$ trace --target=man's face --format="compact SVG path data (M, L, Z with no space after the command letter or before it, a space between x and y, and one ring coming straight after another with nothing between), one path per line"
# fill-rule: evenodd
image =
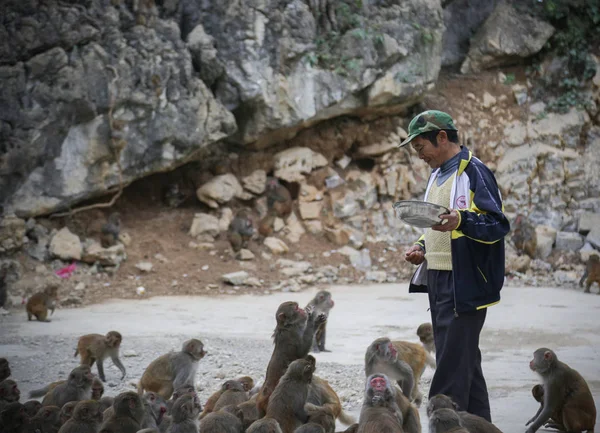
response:
M417 136L412 140L411 144L413 148L417 153L420 159L424 160L432 169L436 169L440 167L444 161L444 157L442 154L442 150L438 143L437 147L433 145L433 143L426 139L421 136Z

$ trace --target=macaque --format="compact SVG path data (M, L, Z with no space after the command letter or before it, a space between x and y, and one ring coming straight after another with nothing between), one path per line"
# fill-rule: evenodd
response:
M431 354L435 354L436 350L435 346L435 342L433 332L433 328L431 323L424 323L419 326L417 330L417 334L424 348ZM432 367L433 368L437 367L434 364Z
M106 380L103 367L103 363L106 358L110 357L114 364L118 367L122 374L121 381L126 376L126 370L119 358L119 349L122 341L122 337L120 333L116 331L109 331L105 336L100 334L88 334L79 338L77 347L74 356L80 355L80 363L91 367L96 361L99 377L104 383Z
M9 363L7 359L5 358L0 358L0 382L6 379L11 376L11 371Z
M365 356L365 373L367 377L375 373L381 373L386 375L392 380L397 381L401 388L404 395L410 399L412 394L415 383L413 370L407 362L399 358L397 350L389 338L377 338L367 349Z
M142 397L142 403L144 404L145 414L141 424L141 428L156 428L160 425L167 410L167 405L165 399L159 395L153 392L146 392Z
M17 384L14 380L10 379L6 379L0 383L0 411L6 406L10 403L19 402L20 398L20 391Z
M308 422L310 423L305 424L294 430L294 433L329 433L320 425L312 422ZM335 430L331 430L332 433Z
M57 385L53 388L49 390L42 401L42 406L58 406L60 409L65 404L71 401L89 400L91 397L91 388L93 377L89 366L81 365L71 371L67 380ZM33 395L33 390L31 395Z
M121 225L121 221L119 213L115 212L110 214L108 218L106 223L102 226L101 231L101 244L103 248L107 248L112 246L116 244L118 240L120 232Z
M76 406L79 402L75 401L71 401L63 405L60 412L59 416L60 416L61 425L64 425L68 420L72 418L73 413Z
M412 369L414 380L413 390L411 396L411 397L418 408L421 404L423 396L418 387L420 380L426 364L435 369L435 361L433 358L425 349L421 344L404 341L392 341L392 343L397 352L397 359L406 362Z
M554 421L562 419L561 430L570 432L593 431L595 426L596 418L596 406L587 382L578 372L559 360L552 350L545 348L539 348L534 352L534 356L530 363L530 369L541 376L543 383L543 402L535 415L525 425L531 424L525 433L534 433L554 416Z
M61 427L60 418L60 413L61 409L56 406L45 406L38 410L35 416L31 417L31 431L35 432L38 431L42 433L57 433Z
M463 411L458 411L458 406L450 397L440 394L430 398L427 407L427 413L428 417L432 416L433 412L439 409L450 409L456 411L460 419L461 425L471 433L502 433L497 427L482 417Z
M335 391L331 387L327 381L313 374L311 382L309 386L309 392L305 408L309 413L309 418L322 420L327 417L328 412L332 414L334 419L339 419L344 425L350 425L355 423L353 417L343 411L339 397Z
M201 409L201 406L198 397L191 394L185 394L178 398L173 405L171 415L171 424L166 433L198 433L199 431L197 419Z
M99 401L104 393L104 387L102 381L96 377L94 377L92 383L92 388L91 399Z
M243 248L247 247L248 242L255 233L252 217L249 212L245 210L241 210L236 215L231 222L228 229L228 239L234 252L238 252Z
M247 428L246 433L283 433L278 423L275 419L269 418L263 418L254 422Z
M234 405L236 406L248 400L248 396L245 390L243 385L239 382L235 380L230 380L225 383L224 386L226 388L215 404L214 411L218 411L224 407L230 405Z
M272 213L281 218L287 218L291 213L293 208L293 204L290 192L287 188L279 183L278 179L271 177L267 179L266 186L266 190L268 213Z
M383 374L374 374L367 378L363 403L360 414L357 433L404 433L402 426L403 423L402 414L396 402L396 390L391 381Z
M308 416L308 423L295 430L295 433L302 430L302 427L306 427L303 431L310 432L335 433L336 418L335 417L332 408L327 406L323 407L314 406L308 403L304 406Z
M141 424L145 414L145 408L139 395L131 390L120 394L116 397L113 406L114 414L103 422L100 428L100 433L137 433L141 428Z
M42 406L40 402L36 400L30 400L24 403L23 403L28 416L31 418L36 415L38 411L42 408Z
M595 281L600 287L600 257L596 254L591 254L586 265L586 269L579 283L580 287L582 287L585 280L586 287L583 293L591 293L590 288ZM598 293L600 295L600 289Z
M519 254L526 253L531 259L535 258L537 246L537 234L533 225L523 214L518 214L512 226L512 241L516 249Z
M297 428L308 421L308 415L304 407L307 402L309 387L315 367L313 357L308 354L307 359L298 359L290 363L285 373L281 378L273 392L269 401L267 408L266 416L275 419L279 424L283 433L292 433Z
M298 303L288 301L279 305L276 314L277 324L273 336L275 346L267 369L265 381L258 395L257 406L260 419L266 414L269 398L291 362L307 356L312 344L316 328L326 320L326 316L322 314L315 316L312 311L307 312L299 307Z
M102 414L99 402L94 400L84 400L77 403L74 408L71 417L64 423L58 433L98 433L100 425L102 421Z
M457 413L451 409L446 409L444 408L435 410L431 415L429 421L429 429L430 433L470 433L470 431L462 427L460 419Z
M28 299L26 306L26 310L29 322L34 315L38 321L47 322L51 320L47 318L49 309L53 315L57 299L58 286L55 284L51 284L42 291L35 294Z
M197 339L191 339L184 342L180 352L174 352L163 355L151 362L143 374L138 385L138 394L142 394L146 390L155 392L166 399L170 398L174 390L186 385L193 386L199 362L206 354L203 343Z
M325 314L327 320L317 327L311 351L314 352L328 352L330 351L325 349L326 332L326 328L329 311L335 306L330 292L323 290L318 292L312 300L308 303L306 308L313 309L315 314Z
M12 433L11 432L19 433L24 431L30 423L30 419L27 415L24 405L18 402L13 402L8 404L3 408L0 409L0 427L2 427L2 432Z

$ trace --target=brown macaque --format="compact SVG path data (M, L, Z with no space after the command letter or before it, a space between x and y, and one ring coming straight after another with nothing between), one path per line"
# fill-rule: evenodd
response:
M30 391L29 396L29 398L36 398L45 396L47 394L59 385L67 382L65 381L67 380L60 380L51 383L48 385L42 388Z
M228 227L228 239L234 252L239 252L242 248L246 248L249 241L255 232L252 216L247 210L239 210Z
M198 417L201 410L200 402L197 395L188 394L184 394L176 400L172 407L171 416L171 423L166 433L199 433L198 422Z
M100 403L94 400L85 400L83 401L77 402L73 410L72 416L64 423L58 433L98 433L100 425L102 421L102 413Z
M100 428L100 433L137 433L141 428L141 424L146 412L144 405L139 395L132 391L120 393L116 398L113 404L114 414L103 422Z
M219 411L208 414L205 418L200 421L200 433L242 433L245 431L243 425L244 423L242 411L235 406L231 405L225 407Z
M102 226L101 231L101 244L103 248L107 248L113 246L117 243L119 236L121 227L121 223L120 214L116 212L110 214L108 218L106 223Z
M142 397L142 401L144 405L145 414L141 424L141 428L156 428L160 425L167 410L166 400L155 392L146 392Z
M41 433L57 433L62 425L60 421L60 413L61 409L56 406L47 406L40 409L35 416L31 417L31 431L34 432L38 431Z
M245 402L249 399L243 385L239 381L231 380L224 383L223 387L226 388L215 404L214 411L218 411L226 406L233 405L237 406L237 405Z
M246 433L283 433L278 423L275 419L269 418L263 418L254 422L247 428Z
M578 372L559 360L552 350L545 348L539 348L534 352L534 356L530 363L530 369L541 376L543 383L543 402L535 415L525 424L530 426L525 433L535 433L539 428L550 420L553 415L562 420L561 430L569 432L594 431L596 419L596 406L587 382Z
M410 399L413 391L413 388L416 384L413 371L409 364L398 356L398 351L388 337L375 339L367 349L365 356L365 373L367 377L377 373L383 373L391 380L398 382L405 396Z
M305 409L305 405L308 397L309 387L315 368L315 361L313 356L309 355L304 359L298 359L290 363L285 373L280 380L273 392L269 401L267 408L266 416L275 419L279 424L283 433L292 433L295 429L308 422L308 415Z
M519 254L526 253L531 259L535 258L537 246L537 234L533 225L524 215L518 214L512 226L512 237L511 239L516 249Z
M301 309L297 303L288 301L280 304L275 315L277 323L273 336L275 346L267 368L265 381L258 395L257 402L257 407L260 419L266 414L269 398L291 362L297 359L306 357L312 345L315 331L318 326L326 320L326 315L320 314L315 316L314 312Z
M74 401L66 403L63 407L62 407L59 415L61 423L61 425L64 425L68 420L72 418L73 413L76 406L79 402L75 401Z
M242 412L243 418L244 429L248 429L253 423L259 419L259 416L256 402L258 394L255 394L246 402L239 404L238 407Z
M318 292L312 300L307 304L306 308L313 309L315 314L324 314L328 319L329 311L335 306L330 291L323 290ZM321 352L331 352L325 348L326 332L327 319L322 324L320 324L316 330L311 351L316 353Z
M185 385L176 389L175 389L171 397L167 402L167 413L170 413L173 405L176 400L183 395L188 394L195 396L197 395L196 388L192 385ZM213 403L213 408L216 401L216 399Z
M348 425L354 424L356 422L353 417L343 411L339 397L335 391L331 387L327 381L315 375L313 375L309 388L309 392L305 409L315 415L315 410L322 411L324 415L331 413L335 419L339 419L343 424ZM309 412L309 419L311 414Z
M586 269L579 283L582 288L584 281L586 285L584 293L591 293L590 288L595 281L600 287L600 257L596 254L592 254L588 259L586 266ZM600 289L598 293L600 295Z
M420 380L426 364L435 367L435 361L433 358L425 349L421 344L404 341L392 341L392 343L397 352L397 359L406 362L412 369L414 380L413 390L411 396L414 403L419 407L421 406L423 396L418 387Z
M104 393L104 387L102 381L96 377L95 376L92 382L92 390L91 399L99 401L102 397Z
M274 223L277 216L273 213L269 213L261 219L258 225L258 232L261 236L266 237L271 236L274 231Z
M121 381L126 376L126 370L119 358L119 349L122 341L122 337L120 333L116 331L109 331L106 335L96 334L88 334L79 338L76 350L74 356L80 355L80 364L92 366L96 361L99 377L104 383L106 380L103 367L103 363L106 358L110 357L114 364L118 367L122 374ZM97 400L100 398L93 398Z
M435 354L436 350L435 346L435 342L433 332L433 328L431 323L422 323L417 329L417 336L419 337L420 341L427 352L431 354ZM430 367L436 368L435 364ZM435 362L435 358L433 361Z
M268 213L272 213L281 218L285 218L289 216L293 209L293 204L290 192L287 188L279 183L278 179L271 177L267 179L266 186L266 192Z
M42 406L58 406L60 409L65 404L71 401L76 401L89 400L91 397L91 388L93 377L89 366L81 365L71 371L67 380L57 385L46 394L42 401ZM34 391L29 395L33 395Z
M367 378L363 404L361 409L357 431L359 433L404 433L402 426L403 423L402 414L396 402L396 389L390 380L383 374L374 374Z
M470 433L470 430L468 430L461 425L460 417L458 415L454 410L443 408L435 410L430 416L429 421L429 429L430 433Z
M427 407L427 414L431 419L433 412L439 409L448 409L456 411L460 419L461 425L471 433L502 433L496 426L483 418L465 411L458 411L458 406L450 397L440 394L430 398Z
M174 390L186 385L193 386L199 362L206 354L203 343L197 339L190 339L183 343L181 351L177 352L173 352L163 355L151 362L143 374L138 385L138 393L141 395L145 390L155 392L166 399L170 398Z
M0 427L2 427L2 432L13 433L20 433L26 430L30 423L30 419L26 412L24 405L18 402L13 402L8 404L3 408L0 409Z
M47 322L51 320L47 318L49 309L53 315L55 308L57 299L58 285L52 283L41 292L38 292L29 298L26 304L26 309L28 320L32 320L32 316L35 316L38 321Z
M9 377L10 377L11 373L10 366L8 360L5 358L0 358L0 382L1 382Z
M327 431L320 425L312 422L308 422L310 423L305 424L294 430L294 433L326 433L329 431ZM331 430L332 433L334 433L334 430Z
M308 415L308 423L301 427L295 430L295 433L299 431L304 431L307 433L312 432L335 433L335 417L332 408L327 406L323 407L320 407L307 403L305 409ZM301 430L303 426L305 429ZM305 426L311 426L310 428Z
M403 433L421 433L421 425L420 416L417 407L410 402L410 401L402 392L397 386L395 387L396 393L396 402L399 409L402 415L403 423Z
M24 403L23 403L28 416L31 418L36 415L38 411L42 408L42 406L40 402L36 400L30 400Z
M17 384L14 380L10 379L6 379L0 383L0 410L9 403L19 402L20 398L20 391Z
M544 427L549 428L555 428L559 430L564 430L562 418L562 412L559 407L554 413L552 413L548 423L546 423ZM532 395L535 400L543 406L544 392L543 385L537 383L532 389Z

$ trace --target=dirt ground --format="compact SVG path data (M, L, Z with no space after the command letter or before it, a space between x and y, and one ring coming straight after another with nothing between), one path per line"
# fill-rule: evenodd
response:
M126 379L121 383L118 370L108 361L106 395L113 395L133 387L150 361L166 351L177 348L184 339L195 337L204 340L208 354L201 362L196 380L203 401L225 379L247 373L257 380L262 379L273 347L270 338L274 324L274 311L281 302L294 299L304 305L312 296L314 291L296 293L276 293L266 296L255 295L199 297L157 297L141 300L112 300L82 308L56 310L51 323L27 322L24 311L14 311L10 316L0 317L0 354L8 358L24 397L32 389L65 377L77 363L72 351L80 334L118 329L123 333L122 359L128 371ZM560 359L579 371L590 385L596 402L600 402L600 296L559 288L506 287L502 292L502 302L489 310L481 341L484 373L488 384L494 422L505 433L524 432L526 421L535 413L537 406L530 393L531 387L540 380L529 370L528 363L533 351L541 346L556 350ZM416 341L415 327L429 319L427 296L407 294L407 284L382 284L378 285L332 286L330 290L337 304L331 313L327 334L330 353L317 353L317 374L329 381L341 398L346 409L357 417L362 397L364 351L373 339L385 335L395 339ZM421 382L421 390L426 396L433 371L427 368ZM424 404L420 411L424 428L427 423Z

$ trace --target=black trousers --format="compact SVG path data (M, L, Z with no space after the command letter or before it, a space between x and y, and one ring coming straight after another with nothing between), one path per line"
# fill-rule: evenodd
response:
M436 359L437 367L431 383L429 398L439 394L444 394L451 397L458 405L459 409L482 417L491 422L491 415L487 388L481 365L481 353L479 349L479 336L485 321L487 309L483 309L471 312L461 313L455 318L454 285L451 271L428 270L428 291L430 307L436 350Z

